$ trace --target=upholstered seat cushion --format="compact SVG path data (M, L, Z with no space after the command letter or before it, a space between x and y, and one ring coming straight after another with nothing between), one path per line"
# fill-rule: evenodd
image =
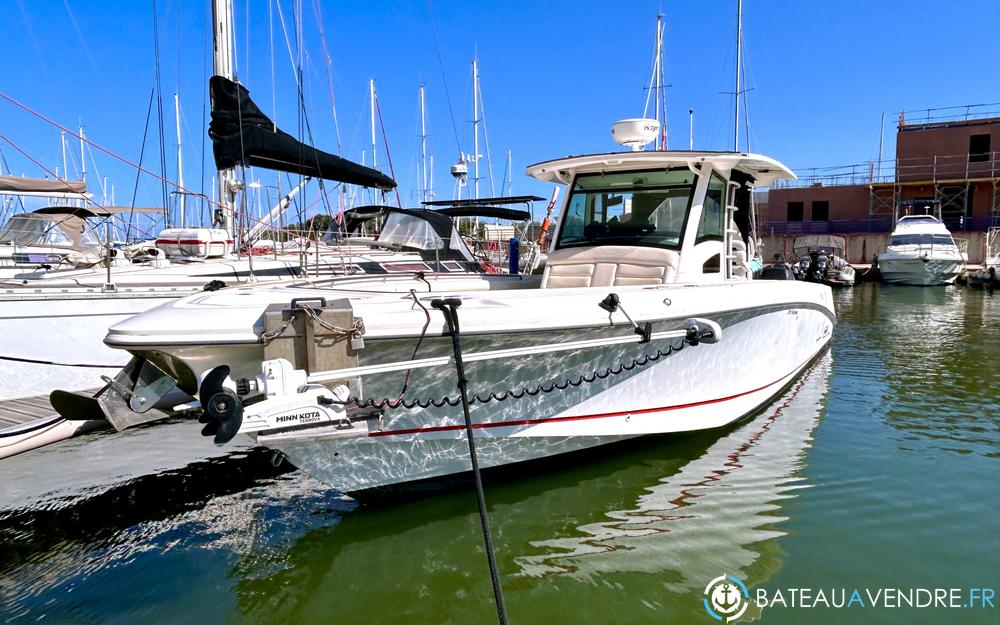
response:
M594 246L558 249L550 253L543 273L542 288L595 287L662 284L672 282L675 277L680 256L676 251L650 247L626 246Z

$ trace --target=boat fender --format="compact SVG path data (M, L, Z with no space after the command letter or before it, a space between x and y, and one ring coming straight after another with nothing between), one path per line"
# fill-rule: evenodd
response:
M721 339L722 332L721 327L718 323L707 319L699 318L691 318L686 321L684 325L687 332L685 341L688 345L695 346L701 343L711 344L716 343Z
M210 292L214 292L226 287L225 281L217 280L213 280L204 285L203 291Z

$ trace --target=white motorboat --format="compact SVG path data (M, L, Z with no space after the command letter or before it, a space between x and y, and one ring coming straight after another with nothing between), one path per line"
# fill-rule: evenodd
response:
M471 417L482 467L495 467L647 435L720 427L750 415L788 386L828 344L835 321L830 288L796 281L753 281L737 213L748 209L731 203L740 188L795 177L783 164L764 156L735 153L637 151L564 158L530 166L529 176L569 186L543 276L432 276L416 287L412 278L348 279L310 287L261 287L201 294L177 300L113 326L104 341L135 356L98 400L56 391L52 401L66 417L123 419L156 411L175 387L200 400L165 412L204 408L205 432L221 444L239 432L256 434L259 443L284 452L296 466L339 490L354 493L462 473L470 469L462 407L456 383L452 336L463 345Z
M966 259L946 227L938 218L931 215L906 215L897 221L886 250L877 257L882 280L891 283L922 286L951 284L955 282Z

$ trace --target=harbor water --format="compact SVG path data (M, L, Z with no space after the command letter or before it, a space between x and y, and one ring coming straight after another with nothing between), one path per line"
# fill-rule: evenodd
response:
M704 602L705 585L723 574L741 579L751 594L807 588L838 600L841 592L922 589L1000 589L1000 295L968 289L864 285L834 293L839 320L829 351L761 415L725 430L654 438L601 449L486 485L486 493L510 623L715 623ZM221 623L496 623L474 492L464 489L393 505L359 505L284 465L274 466L271 452L243 446L218 450L199 437L196 424L177 422L116 436L99 432L5 461L0 499L0 623L186 624ZM741 620L765 623L1000 623L998 607L892 607L887 605L795 606L785 592L785 605L749 605ZM93 472L110 476L101 484L87 478Z

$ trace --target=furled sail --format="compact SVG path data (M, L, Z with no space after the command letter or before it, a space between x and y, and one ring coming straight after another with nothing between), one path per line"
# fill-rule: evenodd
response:
M0 192L21 193L32 193L85 194L87 190L85 181L62 180L31 178L15 176L0 176Z
M246 87L218 75L210 78L210 92L212 105L209 135L213 142L213 150L217 168L226 169L241 164L315 177L368 187L393 188L397 185L394 180L378 171L308 146L276 127L251 99Z

